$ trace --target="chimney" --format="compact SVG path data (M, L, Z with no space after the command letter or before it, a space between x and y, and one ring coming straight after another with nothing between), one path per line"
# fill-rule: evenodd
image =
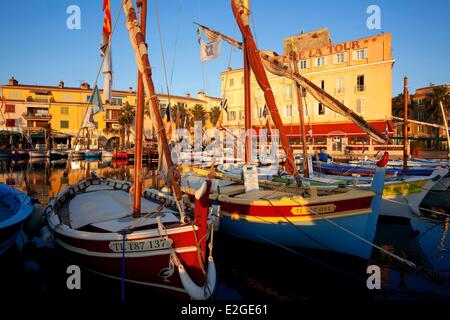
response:
M61 81L59 83L59 88L64 88L64 83L65 82Z
M90 88L90 87L89 83L85 82L83 82L82 84L81 82L80 88L85 90L89 90Z
M186 92L185 96L186 94L186 97L190 98L191 96L192 95L188 92Z
M9 85L14 86L18 85L20 83L13 77L12 76L9 80Z
M133 88L131 85L129 88L129 93L133 93Z
M232 67L228 66L230 67L227 67L227 71L232 71L233 70Z
M205 92L202 90L197 93L197 98L201 100L205 100Z

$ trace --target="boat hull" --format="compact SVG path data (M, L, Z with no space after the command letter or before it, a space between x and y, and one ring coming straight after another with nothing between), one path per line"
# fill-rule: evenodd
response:
M332 251L361 258L365 260L369 259L372 251L372 246L357 239L352 235L338 228L326 220L320 220L296 222L292 225L287 222L274 224L252 221L248 221L247 217L234 218L226 213L221 215L220 230L226 234L246 240L267 244L270 243L292 248L303 248L319 250ZM369 213L354 216L333 218L330 220L364 238L366 237L368 227L376 229L376 225L369 226L370 224Z
M90 271L109 278L122 280L122 271L123 253L120 249L122 234L110 234L108 239L87 240L85 232L81 235L85 238L64 236L57 228L55 235L55 242L68 258ZM147 251L125 251L125 281L162 290L181 297L188 298L187 293L182 284L176 266L172 276L164 278L165 272L169 272L170 250L166 249ZM199 264L197 250L195 246L195 241L191 227L171 238L177 245L177 256L186 268L193 281L203 285L204 277ZM126 247L136 244L149 243L153 241L158 241L159 237L137 237L129 235L126 241ZM115 252L111 248L111 242L115 247Z

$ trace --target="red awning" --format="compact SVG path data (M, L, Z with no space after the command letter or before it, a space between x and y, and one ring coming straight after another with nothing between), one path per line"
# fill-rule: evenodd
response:
M305 124L305 129L308 138L310 136L309 131L312 126L312 133L314 138L322 137L343 136L359 136L363 137L368 135L364 131L355 124L351 122L344 123L333 123L311 124L313 125ZM394 132L394 126L391 120L386 121L368 121L372 127L376 129L381 132L386 132L386 125L387 125L389 136L393 136ZM284 126L284 130L288 137L299 137L300 133L300 129L299 125L294 125L290 126ZM255 129L263 129L266 127L256 126L255 125Z

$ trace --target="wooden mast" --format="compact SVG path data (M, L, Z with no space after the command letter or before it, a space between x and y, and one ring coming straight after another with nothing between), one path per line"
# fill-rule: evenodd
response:
M248 59L248 54L246 41L244 37L242 48L243 48L244 78L244 93L245 131L245 164L251 163L252 142L251 119L251 87L250 82L251 78L250 69L250 65ZM249 0L243 0L243 7L247 14L249 14Z
M302 87L295 81L294 81L296 89L297 100L298 112L299 112L300 130L302 140L303 160L303 172L305 179L310 177L308 165L308 153L306 141L306 134L304 126L304 113ZM295 47L293 41L291 44L291 60L293 64L293 69L295 73L298 73L298 62Z
M408 79L405 75L404 80L404 90L403 94L404 102L404 122L403 131L404 135L403 148L403 170L408 170L408 117L408 100L409 96L408 87Z
M137 94L136 123L135 145L134 168L134 193L133 216L138 218L141 214L141 205L142 183L142 165L143 133L144 114L145 102L145 96L142 75L139 71L138 73L137 90ZM140 24L143 40L145 43L146 26L147 4L147 0L137 0L137 6L141 8Z
M124 10L126 17L126 24L133 49L135 53L136 61L139 71L142 75L143 85L146 96L150 98L150 110L152 123L157 133L161 146L163 158L168 171L167 174L167 178L170 182L173 189L174 195L177 201L181 200L182 195L180 186L178 182L179 176L173 163L165 129L159 108L158 99L155 92L154 84L151 77L152 73L146 44L143 38L143 35L139 25L135 10L133 6L132 0L122 0ZM181 218L184 219L184 212L180 209ZM142 135L139 137L136 133L136 138L142 139ZM136 110L137 114L140 111Z
M439 102L443 118L445 130L446 132L447 141L448 149L448 163L450 167L450 134L448 124L448 118L447 113L443 105L442 101Z

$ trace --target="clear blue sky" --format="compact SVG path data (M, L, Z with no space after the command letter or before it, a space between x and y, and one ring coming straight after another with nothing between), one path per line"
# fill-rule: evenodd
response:
M450 31L448 17L450 10L450 1L386 0L369 1L357 0L333 1L328 0L316 1L292 0L252 0L253 19L256 27L256 36L259 48L282 52L283 37L324 27L329 27L333 43L347 41L380 33L380 30L368 30L366 26L366 9L371 3L381 7L382 31L393 35L393 54L396 61L393 74L393 93L397 95L402 89L402 77L408 74L411 89L427 85L431 82L436 84L450 83ZM0 25L0 83L6 83L11 75L22 83L31 84L56 85L62 79L67 86L78 86L82 80L93 83L100 64L99 49L103 15L101 10L102 0L23 0L2 2ZM228 35L240 39L228 0L149 0L149 8L147 32L155 85L158 92L165 91L165 82L155 9L155 4L158 8L169 82L173 69L172 94L196 93L205 86L206 94L220 96L220 72L227 69L231 46L222 44L222 56L215 60L205 63L203 69L199 59L199 52L194 21L198 21ZM130 86L136 87L136 67L122 13L113 39L114 89L126 89ZM81 8L81 30L70 30L66 28L67 13L65 8L74 4ZM237 68L242 66L241 54L233 49L230 67ZM121 0L111 0L113 22L120 7Z

